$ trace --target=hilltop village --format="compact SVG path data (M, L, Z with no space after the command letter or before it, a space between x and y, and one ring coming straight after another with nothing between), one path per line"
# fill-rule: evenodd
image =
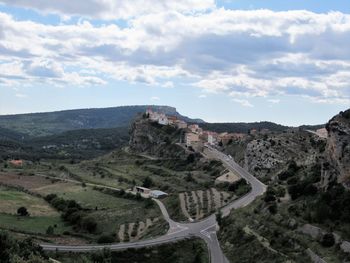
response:
M227 132L219 133L202 129L198 124L189 124L186 122L177 118L176 116L170 116L163 113L158 112L148 109L144 115L152 121L156 122L161 125L170 125L179 129L183 129L185 131L183 136L182 141L188 147L192 147L194 150L201 151L201 150L205 144L222 146L227 144L231 141L244 139L249 134L253 135L258 134L268 134L270 131L267 129L262 129L260 132L255 129L250 130L247 134L243 133L229 133Z

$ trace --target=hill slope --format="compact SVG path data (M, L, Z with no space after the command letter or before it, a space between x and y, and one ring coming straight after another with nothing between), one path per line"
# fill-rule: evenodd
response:
M106 108L84 109L60 111L54 112L8 115L0 116L0 127L29 135L33 137L44 136L61 133L69 130L86 129L111 128L126 126L129 126L138 114L146 111L146 109L150 107L154 110L177 116L181 119L192 122L203 122L200 120L193 120L179 114L175 108L167 106L150 106L144 105L142 106L127 106Z

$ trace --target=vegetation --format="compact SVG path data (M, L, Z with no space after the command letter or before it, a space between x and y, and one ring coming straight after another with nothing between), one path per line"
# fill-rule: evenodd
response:
M0 262L5 263L13 263L17 262L30 263L42 263L49 262L47 256L43 252L41 248L32 241L32 239L16 240L10 236L7 232L1 231L0 234Z
M94 263L106 263L104 262L119 263L139 262L148 263L161 263L166 261L168 263L209 263L207 248L204 242L196 239L180 241L175 243L162 245L150 248L130 249L123 251L112 252L108 250L104 250L91 254L52 254L51 257L63 263L75 262Z
M223 132L236 133L247 133L252 129L260 130L263 129L268 129L271 131L282 132L289 128L289 127L270 122L256 122L254 123L202 123L201 122L200 127L204 129L221 133Z

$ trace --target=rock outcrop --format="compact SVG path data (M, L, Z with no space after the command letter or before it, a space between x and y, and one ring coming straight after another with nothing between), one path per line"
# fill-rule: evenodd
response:
M323 174L323 180L325 185L332 181L336 181L345 185L349 187L350 185L350 108L347 111L341 112L329 121L326 126L328 133L327 143L325 155L326 161L324 165Z
M245 157L247 168L259 177L267 175L273 176L287 167L289 162L293 160L300 166L308 166L314 164L320 152L322 143L315 135L302 131L296 130L278 134L271 134L269 137L265 138L256 139L252 141L247 145Z
M132 125L130 133L130 137L129 146L132 151L137 153L148 154L154 156L162 158L186 158L187 156L184 149L180 146L176 144L180 142L182 131L171 126L167 125L161 125L146 118L138 118Z

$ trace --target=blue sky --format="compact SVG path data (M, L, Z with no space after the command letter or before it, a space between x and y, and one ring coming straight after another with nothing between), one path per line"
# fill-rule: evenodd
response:
M87 0L82 4L77 1L0 0L0 114L50 111L67 109L149 104L168 105L176 107L180 113L212 122L256 121L267 120L289 125L312 124L323 123L340 111L350 107L350 13L350 4L345 1L339 1L259 0L253 1L241 0L229 1L197 0L159 1Z

